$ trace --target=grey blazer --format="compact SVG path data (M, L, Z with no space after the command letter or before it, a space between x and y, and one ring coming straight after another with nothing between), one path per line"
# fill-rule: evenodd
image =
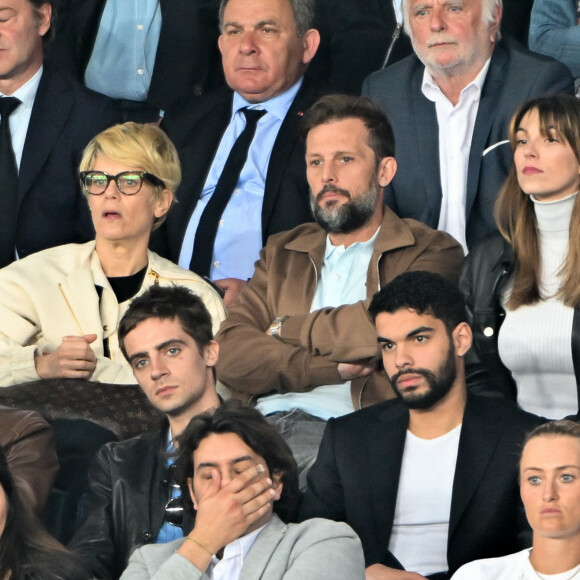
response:
M365 574L363 553L359 538L347 524L316 518L297 524L285 524L274 514L266 527L261 531L246 558L239 576L240 580L364 580ZM176 552L184 541L180 539L166 544L153 544L144 546L134 552L120 580L143 580L147 579L164 580L208 580L208 576Z

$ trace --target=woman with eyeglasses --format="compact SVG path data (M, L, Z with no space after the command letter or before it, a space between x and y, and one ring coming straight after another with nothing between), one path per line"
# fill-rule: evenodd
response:
M580 425L568 420L546 422L532 431L528 437L521 454L519 471L520 493L525 510L525 514L533 532L532 546L514 554L496 558L477 560L463 566L453 575L452 580L571 580L580 578Z
M555 95L534 99L522 105L512 118L509 137L514 154L513 168L496 202L495 215L499 231L484 240L468 255L461 274L460 285L464 293L475 342L466 358L467 386L473 390L510 398L527 411L552 419L578 414L580 378L580 195L580 101L572 96Z
M126 123L104 130L88 144L82 157L80 178L91 212L96 234L94 241L84 244L70 244L49 249L15 262L0 271L0 387L41 379L58 378L90 379L109 383L130 384L136 381L119 348L116 327L131 299L153 284L186 286L202 298L212 317L215 332L225 315L223 303L211 286L194 273L179 267L148 250L150 233L162 223L174 200L174 193L182 177L177 152L168 137L156 126Z

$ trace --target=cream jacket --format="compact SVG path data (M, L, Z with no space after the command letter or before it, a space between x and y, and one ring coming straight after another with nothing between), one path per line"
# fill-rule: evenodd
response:
M63 245L33 254L0 270L0 386L7 386L40 379L35 369L34 354L37 349L52 350L60 345L64 336L73 335L97 334L97 340L91 344L97 358L97 366L91 379L109 383L136 384L131 368L120 351L117 335L118 324L130 301L119 304L103 271L93 243ZM225 318L225 309L220 298L213 288L198 276L149 251L148 256L148 269L138 295L154 284L168 285L175 284L186 286L202 298L213 319L213 329L216 333L221 321ZM111 359L103 357L103 339L108 338ZM103 288L100 304L95 284Z

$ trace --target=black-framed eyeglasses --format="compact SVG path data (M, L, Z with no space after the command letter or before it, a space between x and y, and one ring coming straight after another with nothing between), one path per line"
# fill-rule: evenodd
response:
M114 181L118 189L122 194L130 196L137 194L141 189L145 180L152 184L152 185L165 188L165 183L158 177L150 173L143 171L124 171L114 176L102 171L82 171L80 175L81 184L86 192L91 195L101 195L105 192L111 181Z
M168 501L165 506L165 514L164 518L170 525L182 528L183 524L183 514L184 510L183 499L181 495L178 497L171 497L174 489L181 491L180 486L175 481L175 466L172 464L168 469L168 475L169 479L167 481L170 486L170 496Z

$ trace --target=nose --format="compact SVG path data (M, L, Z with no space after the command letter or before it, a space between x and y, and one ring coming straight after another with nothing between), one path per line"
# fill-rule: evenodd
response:
M543 493L543 500L546 502L551 502L556 500L558 495L557 488L557 484L555 480L551 478L547 478L544 484Z
M444 11L443 13L444 7L435 5L432 8L430 19L430 27L431 31L436 32L442 32L445 28Z
M337 173L335 167L333 163L324 163L322 167L321 178L324 184L331 183L337 183Z
M116 183L113 179L111 179L108 184L104 194L107 197L117 197L121 195Z
M256 41L255 33L252 29L241 33L240 52L245 55L250 55L256 53L258 49Z
M527 140L527 142L523 145L524 153L525 157L529 157L533 158L537 156L537 150L534 144L531 140Z
M398 345L395 351L395 364L397 369L401 370L405 368L412 367L413 363L413 360L407 348L406 350L403 345Z
M150 366L151 378L155 381L159 380L169 374L168 369L162 357L158 356L152 356L150 362Z

